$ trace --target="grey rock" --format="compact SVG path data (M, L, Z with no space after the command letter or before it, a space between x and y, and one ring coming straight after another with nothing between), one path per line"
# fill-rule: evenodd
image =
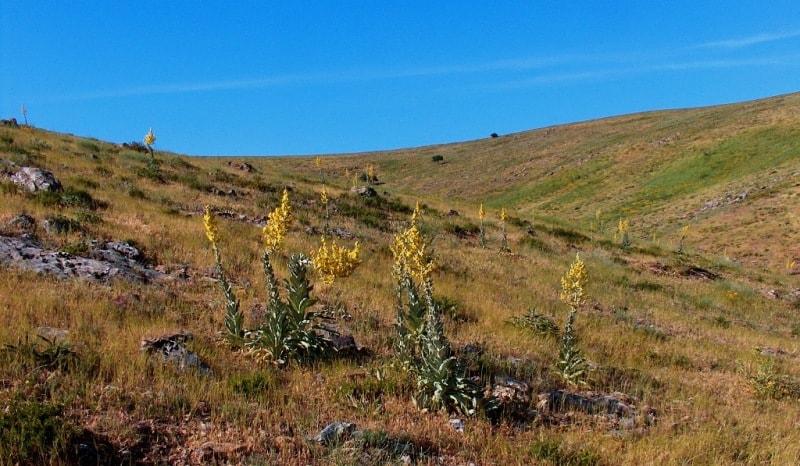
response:
M351 188L351 192L360 195L364 197L373 197L377 196L377 192L372 187L366 186L355 186Z
M94 243L89 258L73 256L65 253L42 248L33 238L0 236L0 265L11 266L43 274L52 275L62 279L73 278L95 282L106 283L119 279L142 283L165 280L167 276L137 262L113 249L109 249L109 243Z
M210 367L195 353L186 348L185 343L192 339L192 335L188 333L178 333L180 334L167 335L151 340L142 340L141 345L141 349L151 356L159 359L166 363L174 365L178 370L183 371L190 369L198 370L201 375L209 375L211 371Z
M36 226L36 220L28 214L22 214L11 219L2 225L2 229L22 233L32 234L35 230Z
M57 191L62 189L62 185L51 172L41 169L33 167L21 167L15 174L11 176L11 180L14 184L23 189L30 192L45 191Z
M356 428L356 424L347 422L335 422L330 424L323 429L315 436L308 438L311 440L327 445L347 440L351 437Z
M637 414L636 408L622 399L626 396L620 393L616 393L608 395L599 395L591 392L581 393L571 393L559 390L539 394L538 407L541 409L553 411L578 411L597 414L604 414L615 415L621 417L631 417Z

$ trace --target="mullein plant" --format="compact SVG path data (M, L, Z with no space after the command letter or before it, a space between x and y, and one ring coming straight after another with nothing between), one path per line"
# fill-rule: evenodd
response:
M687 225L683 227L682 227L680 231L680 233L679 244L676 252L680 255L684 253L685 251L685 247L684 245L686 237L690 227L691 226Z
M625 219L620 219L618 223L618 227L617 232L620 243L623 250L627 251L631 246L631 242L629 234L629 220Z
M156 141L156 137L151 127L148 132L144 137L144 142L148 149L151 157L151 161L154 160L154 154L152 146Z
M481 388L465 376L465 371L454 355L444 332L441 307L433 297L432 273L435 265L424 239L419 230L419 207L417 204L408 228L396 236L391 248L394 257L393 271L398 284L397 291L397 349L400 361L404 368L415 377L417 390L412 399L418 409L436 411L444 409L469 415L476 413L480 407L485 405Z
M241 344L245 335L244 324L244 317L240 307L240 302L236 297L224 271L222 264L218 243L220 238L217 220L212 214L209 206L205 206L204 225L206 236L210 243L215 256L216 268L225 300L225 306L226 312L224 320L225 329L226 329L225 337L232 345L237 346Z
M272 264L273 255L280 250L292 220L292 213L288 192L284 190L280 206L268 215L268 223L262 230L264 246L262 264L267 283L268 307L263 323L257 329L250 331L245 330L243 324L244 319L237 300L222 268L218 243L219 235L216 221L207 207L204 219L205 231L214 251L226 304L225 328L229 339L238 343L243 342L257 357L281 367L291 361L298 362L320 356L331 348L330 340L322 334L335 335L321 324L327 317L323 314L312 310L316 300L310 296L313 289L308 277L312 261L302 254L291 254L288 262L289 278L284 281L287 297L282 300Z
M561 280L561 287L560 300L570 308L567 321L561 343L556 369L556 373L568 384L572 386L579 385L586 385L584 378L586 370L586 360L580 356L580 351L577 347L577 338L574 331L574 323L576 315L585 302L583 289L588 279L588 275L583 262L577 253L576 257L571 265L569 271Z
M485 229L484 222L485 216L485 212L482 204L481 203L478 211L480 223L479 224L479 243L482 248L486 247Z
M324 183L324 178L322 170L322 161L321 157L317 156L314 161L315 166L319 172L320 180L321 183Z
M321 202L324 208L324 216L323 233L323 237L327 237L329 233L329 199L327 189L323 187L320 197Z
M502 232L502 239L501 252L511 252L508 242L507 235L506 218L507 218L505 209L503 207L501 210L500 216Z

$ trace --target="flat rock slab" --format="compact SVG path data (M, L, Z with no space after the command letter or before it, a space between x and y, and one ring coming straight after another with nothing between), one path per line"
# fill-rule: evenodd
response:
M44 249L30 236L15 237L0 236L0 266L14 267L64 279L74 278L102 283L108 283L118 279L141 283L147 283L166 279L168 276L134 260L130 245L113 242L98 242L92 244L91 258L75 256L67 253Z

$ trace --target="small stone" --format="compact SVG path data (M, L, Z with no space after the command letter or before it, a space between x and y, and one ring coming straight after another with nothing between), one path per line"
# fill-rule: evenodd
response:
M450 418L449 423L453 429L457 432L462 433L464 432L464 424L462 420L460 419L451 419Z
M356 428L356 424L347 422L335 422L330 424L323 429L315 436L308 438L311 440L319 442L325 445L328 445L349 439L352 435Z

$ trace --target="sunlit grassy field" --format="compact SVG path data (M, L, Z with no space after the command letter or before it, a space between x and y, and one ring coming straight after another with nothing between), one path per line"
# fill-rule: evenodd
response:
M147 153L101 141L28 128L0 127L0 169L34 165L52 171L68 193L84 192L95 204L20 192L9 181L1 181L0 226L24 212L37 220L35 235L48 248L77 254L92 239L128 241L143 250L146 264L169 271L186 268L185 276L152 284L66 282L8 267L0 268L0 427L0 464L72 463L83 455L112 464L403 464L794 464L800 461L799 277L800 94L722 107L631 115L456 144L381 153L294 158L195 158L156 151L154 164ZM349 247L359 241L362 262L352 275L327 286L312 275L318 309L330 309L336 324L363 348L358 354L278 367L230 345L223 333L225 307L211 248L202 228L205 205L218 219L222 264L250 328L258 327L269 295L261 265L261 228L287 187L295 217L284 246L273 261L278 279L287 279L286 262L292 252L314 253L326 220L320 191L329 192L328 225L355 235L337 242ZM408 226L416 202L422 212L418 223L434 258L433 294L444 306L444 331L454 352L483 384L507 375L531 387L529 406L540 414L526 418L423 411L414 406L415 380L398 364L396 348L397 294L390 247L395 236ZM571 386L555 374L561 340L510 323L534 310L563 329L569 308L559 300L560 282L578 253L590 275L574 327L587 368L584 385ZM542 410L539 396L560 390L624 398L638 413L627 426L611 415L574 409ZM184 331L194 335L187 345L211 367L212 375L180 370L149 358L140 349L141 340ZM363 434L329 446L307 439L335 421L353 422ZM63 234L45 232L42 223L56 214L74 220L79 229ZM369 165L377 178L372 199L350 192L352 186L364 186ZM62 342L38 338L45 326L68 331ZM501 207L509 210L505 224L510 252L501 252ZM631 246L623 248L618 220L629 219ZM479 245L479 204L484 204L486 248ZM451 417L464 420L463 433L450 426ZM717 279L698 278L697 269L713 273ZM3 225L3 236L19 234Z

